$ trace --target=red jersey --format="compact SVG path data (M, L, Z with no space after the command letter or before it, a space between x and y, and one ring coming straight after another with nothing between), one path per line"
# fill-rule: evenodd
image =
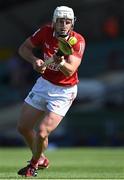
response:
M54 54L58 48L58 41L54 34L54 31L52 26L50 25L45 25L45 26L37 30L30 38L30 39L32 43L35 47L40 47L44 57L44 61L46 60ZM45 79L56 85L65 86L72 86L78 83L79 82L78 78L77 71L71 76L67 77L60 71L58 65L53 62L47 66L47 68L42 76ZM73 55L82 59L82 58L84 51L85 45L85 41L83 37L79 34L74 31L72 31L69 36L68 39L71 37L75 37L77 39L77 43L74 45L73 46ZM68 56L65 56L66 61L68 61Z

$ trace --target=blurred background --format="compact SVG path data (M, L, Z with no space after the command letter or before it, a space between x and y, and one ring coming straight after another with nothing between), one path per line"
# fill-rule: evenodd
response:
M19 57L17 53L18 48L22 42L43 24L51 21L54 9L58 6L65 5L72 7L74 10L77 20L75 24L75 30L83 35L86 41L86 49L84 55L82 64L79 69L79 77L80 81L77 99L75 101L61 124L51 135L49 141L51 147L88 146L124 146L124 12L124 0L118 0L54 0L50 1L46 0L17 0L7 0L5 1L1 0L0 3L0 146L25 146L23 139L18 133L16 129L16 125L20 115L21 107L23 100L27 95L39 75L33 70L31 65Z

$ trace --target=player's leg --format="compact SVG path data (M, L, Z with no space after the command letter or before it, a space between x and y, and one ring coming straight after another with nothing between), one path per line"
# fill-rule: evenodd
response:
M33 155L33 145L36 138L36 133L34 129L34 127L37 121L42 117L43 113L43 111L38 110L35 108L34 108L28 104L26 103L24 103L22 109L21 117L19 121L17 126L18 130L20 133L24 138L26 142L30 148L32 152ZM20 175L31 176L36 176L37 174L37 167L31 165L31 162L29 165L25 167L18 171L19 176ZM41 165L45 166L46 160L48 158L44 157L44 160ZM43 148L44 150L47 145L47 139L44 143ZM44 156L43 153L42 156Z
M33 144L31 144L32 149L33 153L33 156L31 160L29 165L19 170L18 173L19 175L30 176L35 176L37 175L38 163L39 160L44 150L44 146L46 149L47 143L45 142L48 142L48 136L50 133L51 132L56 128L62 119L62 116L60 116L52 112L48 112L43 119L43 120L40 125L39 127L39 131L35 134L34 139ZM29 137L31 133L29 133L28 139ZM23 133L26 134L27 136L27 133ZM25 132L24 130L23 132Z
M33 107L26 103L23 104L23 105L20 119L17 125L17 128L20 133L24 138L26 142L32 151L33 142L36 135L36 133L34 129L34 127L39 118L41 118L43 113L43 112Z
M33 146L33 142L35 139L36 133L34 129L35 123L36 125L37 120L41 119L44 113L43 111L38 110L35 108L34 108L26 103L24 103L22 109L21 117L18 123L17 127L19 132L23 135L26 142L30 148L32 152L33 147L31 146ZM44 151L47 147L48 145L48 141L47 138L44 142ZM42 154L43 158L45 158L44 155L45 154Z
M34 150L33 159L37 160L39 159L41 154L43 153L44 149L44 143L46 147L47 144L45 143L48 142L48 137L51 132L56 128L61 121L63 117L53 112L47 112L41 123L39 127L39 131L37 133L36 138L34 142Z

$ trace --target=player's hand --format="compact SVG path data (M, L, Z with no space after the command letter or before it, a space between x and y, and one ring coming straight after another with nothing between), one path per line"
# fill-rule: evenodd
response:
M46 71L46 66L43 66L44 62L42 59L38 59L33 61L33 66L34 70L35 70L40 73L44 73L45 69Z
M60 56L54 55L54 62L57 64L59 64L63 61L64 57L65 56Z

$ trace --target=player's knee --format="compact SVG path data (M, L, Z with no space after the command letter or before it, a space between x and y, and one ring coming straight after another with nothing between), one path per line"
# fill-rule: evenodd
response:
M43 130L44 131L40 131L39 134L40 138L43 140L47 138L48 136L48 135L47 131Z
M39 135L42 140L46 139L49 135L49 131L46 129L48 128L42 127L39 132Z

